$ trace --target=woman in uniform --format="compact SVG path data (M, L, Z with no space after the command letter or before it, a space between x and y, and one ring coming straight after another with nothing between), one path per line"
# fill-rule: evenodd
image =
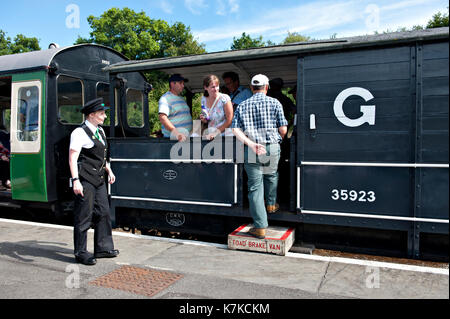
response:
M115 177L107 160L107 141L103 130L100 126L106 118L105 110L107 110L102 97L88 102L80 111L85 114L86 120L81 126L73 131L71 135L69 158L69 165L72 177L71 182L75 196L74 221L74 252L76 260L80 263L87 265L96 265L96 258L112 258L118 256L119 251L114 249L109 204L105 179L107 174L108 182L112 185L115 181ZM87 251L87 233L92 224L94 228L94 255Z

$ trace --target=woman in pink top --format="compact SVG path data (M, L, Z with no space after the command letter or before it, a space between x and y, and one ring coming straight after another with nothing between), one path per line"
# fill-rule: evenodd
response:
M232 122L233 116L233 109L230 97L227 94L219 93L220 85L218 77L214 75L209 75L203 80L203 85L205 90L204 95L201 100L202 107L206 112L208 114L201 113L200 118L203 123L208 123L208 131L206 135L207 139L211 140L220 134L224 137L226 128L229 128ZM229 135L233 135L231 131Z

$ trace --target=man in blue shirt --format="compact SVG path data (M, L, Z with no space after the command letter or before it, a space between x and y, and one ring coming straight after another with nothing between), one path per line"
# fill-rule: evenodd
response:
M280 102L274 98L268 97L269 81L265 75L259 74L252 78L251 84L253 93L252 97L239 104L236 110L231 127L237 138L246 145L244 152L244 165L248 178L248 185L249 209L255 225L248 233L258 238L265 238L266 229L268 226L267 213L274 213L280 208L276 202L278 178L278 164L280 157L280 144L287 132L288 123L284 116L283 108Z
M246 87L240 85L239 75L234 72L225 72L222 77L226 86L229 91L229 95L231 99L233 106L234 110L239 104L252 96L252 92Z

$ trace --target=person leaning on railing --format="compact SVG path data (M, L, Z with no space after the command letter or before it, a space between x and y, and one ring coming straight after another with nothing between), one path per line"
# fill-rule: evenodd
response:
M248 178L248 189L249 207L254 223L249 233L258 238L265 238L266 230L268 223L267 213L274 213L280 208L277 203L278 167L280 156L280 144L287 132L288 123L284 116L282 104L276 99L266 96L269 88L269 80L265 75L259 74L252 78L251 83L253 96L239 104L236 110L232 124L232 129L237 138L246 145L244 149L244 165Z

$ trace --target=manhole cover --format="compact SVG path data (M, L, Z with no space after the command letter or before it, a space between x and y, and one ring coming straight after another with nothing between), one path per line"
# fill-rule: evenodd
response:
M183 275L166 272L129 266L124 266L116 270L98 278L88 284L90 284L107 288L111 288L121 290L151 297L168 287L183 277Z

